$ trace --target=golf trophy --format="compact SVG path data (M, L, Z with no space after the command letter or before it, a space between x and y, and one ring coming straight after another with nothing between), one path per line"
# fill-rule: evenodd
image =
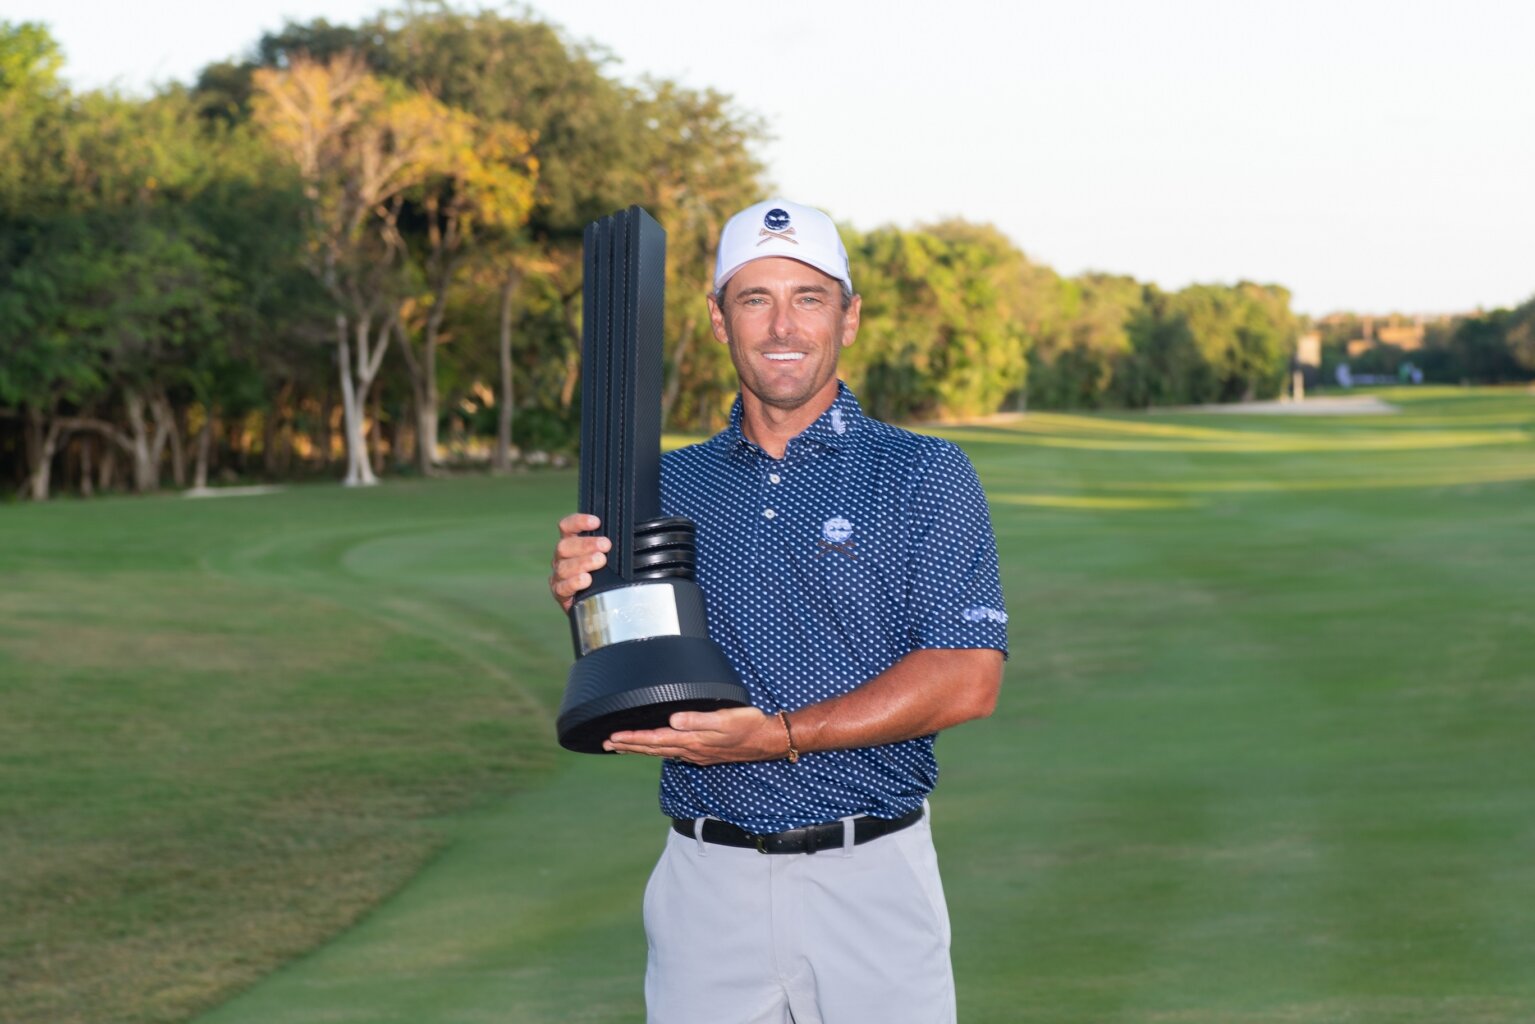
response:
M569 611L576 657L557 719L558 742L574 752L603 753L602 742L615 731L664 727L674 711L715 710L749 704L748 695L729 661L708 635L702 591L694 580L695 550L694 523L683 517L660 518L660 408L664 298L665 232L638 205L588 224L584 237L584 271L579 511L598 516L611 545L604 568L592 573L592 585L577 595Z

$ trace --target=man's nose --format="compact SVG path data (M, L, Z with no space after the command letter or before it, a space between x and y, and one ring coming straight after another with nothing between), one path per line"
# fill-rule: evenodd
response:
M793 335L795 331L795 325L792 304L778 304L775 308L770 327L774 338L787 338Z

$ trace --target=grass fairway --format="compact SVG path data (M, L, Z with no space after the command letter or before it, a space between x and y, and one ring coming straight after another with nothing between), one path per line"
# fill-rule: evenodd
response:
M952 912L964 1022L1314 1023L1535 1021L1535 395L1420 389L1385 394L1404 408L1398 416L1315 418L1198 415L1033 416L1011 423L940 431L966 445L987 484L1002 550L1013 651L999 713L944 737L934 821ZM651 764L556 753L550 720L569 660L567 632L542 590L553 520L574 501L573 474L399 484L359 493L324 486L222 501L119 500L0 510L0 1022L177 1021L209 1006L201 1024L631 1021L642 1019L640 892L661 839Z

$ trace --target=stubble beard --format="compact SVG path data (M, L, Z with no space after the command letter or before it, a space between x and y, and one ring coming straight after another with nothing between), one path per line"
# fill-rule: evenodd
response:
M834 346L822 355L830 363L820 368L808 382L787 392L775 392L750 361L750 354L742 351L727 320L725 327L727 343L742 390L764 405L785 412L792 412L802 408L824 390L828 383L836 379L839 353ZM807 352L807 359L813 355Z

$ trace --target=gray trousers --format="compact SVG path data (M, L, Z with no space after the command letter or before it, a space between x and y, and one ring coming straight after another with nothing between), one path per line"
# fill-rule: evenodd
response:
M649 951L645 986L649 1024L952 1024L955 1020L955 997L949 950L951 929L926 815L916 825L858 846L823 848L815 854L762 855L754 850L706 844L668 830L667 844L645 890L644 915Z

